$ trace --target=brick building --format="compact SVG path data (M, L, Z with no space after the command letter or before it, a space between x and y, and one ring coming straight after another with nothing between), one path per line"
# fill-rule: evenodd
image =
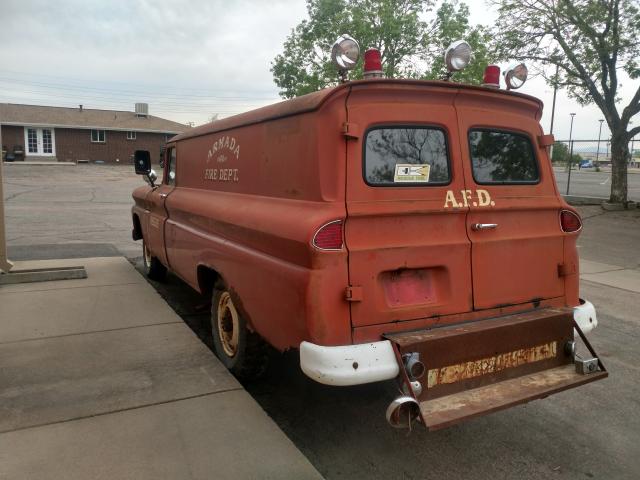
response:
M188 129L186 125L149 115L147 104L136 104L136 112L90 109L86 109L81 105L76 108L70 108L0 103L0 137L2 141L2 158L7 161L44 161L129 163L135 150L147 150L151 152L154 162L158 160L161 148L169 138Z

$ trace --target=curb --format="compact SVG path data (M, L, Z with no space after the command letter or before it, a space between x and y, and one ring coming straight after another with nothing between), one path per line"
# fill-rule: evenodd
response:
M620 203L609 203L608 198L598 197L592 197L569 195L562 195L566 202L572 205L576 206L597 205L608 211L617 211L632 210L638 208L640 204L634 201L628 201L626 206Z
M608 198L600 197L592 197L569 195L561 195L570 205L601 205L605 202L607 202Z

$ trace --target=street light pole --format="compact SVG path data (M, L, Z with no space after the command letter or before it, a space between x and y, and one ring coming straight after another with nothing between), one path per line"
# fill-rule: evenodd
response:
M572 131L574 118L576 114L574 113L570 113L571 118L570 133L569 139L570 145L570 150L568 164L569 162L569 168L567 182L566 195L569 195L570 181L571 175L573 150Z
M601 137L602 126L604 121L604 119L600 119L599 121L600 123L598 140L596 158L596 167L599 167L599 152Z

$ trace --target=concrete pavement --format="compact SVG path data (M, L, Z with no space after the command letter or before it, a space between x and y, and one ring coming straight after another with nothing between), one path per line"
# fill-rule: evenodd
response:
M629 268L581 259L580 262L580 276L582 280L625 290L636 293L640 293L640 270Z
M88 279L0 286L0 479L88 479L322 478L317 471L164 301L123 257L17 262L16 268L39 268L83 264L87 269Z

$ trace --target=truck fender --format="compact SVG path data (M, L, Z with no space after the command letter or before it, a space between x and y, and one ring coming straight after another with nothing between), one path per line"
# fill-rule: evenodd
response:
M143 238L143 234L140 220L138 215L134 213L132 216L133 227L132 232L132 237L134 241L140 240Z

